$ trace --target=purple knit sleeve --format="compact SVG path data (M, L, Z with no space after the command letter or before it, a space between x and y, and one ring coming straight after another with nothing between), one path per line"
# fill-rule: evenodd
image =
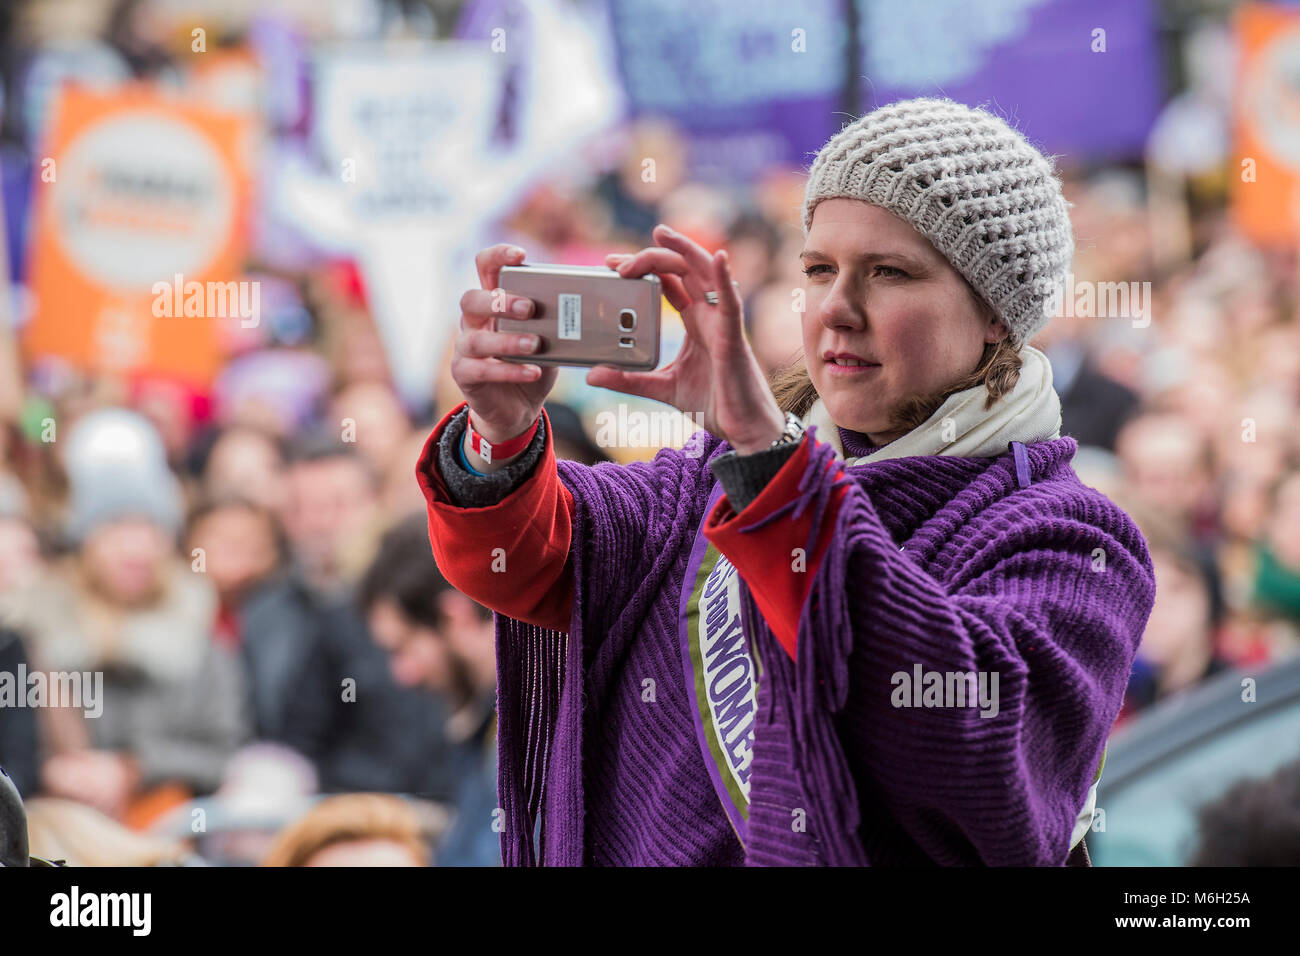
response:
M713 477L704 464L723 444L701 430L681 449L661 449L650 462L588 465L568 460L557 461L559 477L574 499L571 551L574 591L571 627L565 634L497 615L499 801L503 813L501 843L505 865L581 865L584 819L582 745L587 710L598 703L587 696L608 686L630 644L647 626L675 634L675 602L655 601L683 552L682 543L696 532Z
M661 581L679 555L678 537L694 534L712 478L706 463L723 443L700 430L683 449L664 448L652 460L623 464L603 463L593 466L563 459L557 462L560 479L574 497L576 513L572 548L583 550L590 576L587 593L600 593L600 605L583 608L589 633L605 634L625 618L633 621L658 591L647 582ZM595 651L589 638L587 651Z
M788 755L788 767L756 761L753 787L793 778L807 803L807 827L822 863L861 865L889 856L863 836L901 828L928 860L941 865L1063 865L1069 854L1071 832L1120 706L1136 649L1155 600L1154 570L1144 539L1127 514L1094 490L1065 480L1043 483L999 500L951 530L941 569L926 555L900 549L885 528L870 497L852 480L799 623L797 660L790 661L760 617L758 629L762 660L772 668L772 693L766 696L766 721L788 726L789 739L768 752ZM985 675L988 688L997 674L996 709L973 706L927 706L899 691L907 682L932 673ZM827 494L836 470L818 458L819 474L803 496ZM762 862L766 850L750 848L753 862ZM775 849L767 863L789 858ZM751 820L751 832L764 827L764 820Z

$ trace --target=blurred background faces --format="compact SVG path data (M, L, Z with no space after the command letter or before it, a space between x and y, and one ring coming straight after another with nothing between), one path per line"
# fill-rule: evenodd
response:
M757 0L13 0L0 12L0 761L28 803L32 853L78 865L497 865L493 616L446 584L431 557L415 467L433 425L461 401L447 370L461 292L478 286L474 253L498 241L523 245L530 260L588 265L644 247L657 221L731 255L752 347L769 374L800 360L800 206L808 162L845 121L900 97L941 94L1006 116L1059 165L1078 241L1061 313L1033 343L1050 356L1079 475L1132 513L1150 542L1159 592L1110 747L1089 844L1097 865L1295 865L1300 808L1300 654L1300 3L1215 0L819 0L796 4ZM547 404L559 456L589 463L644 461L688 431L609 426L674 409L585 385L583 370L564 369ZM17 677L40 670L86 675L94 706L19 706ZM676 354L684 329L665 301L664 362Z

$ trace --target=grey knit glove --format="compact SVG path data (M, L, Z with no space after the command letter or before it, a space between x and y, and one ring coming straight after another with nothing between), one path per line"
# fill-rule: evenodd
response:
M547 425L545 416L527 448L504 468L486 475L479 475L467 470L461 463L458 448L463 440L468 423L469 409L467 405L450 420L439 441L437 459L437 465L453 503L460 507L488 507L498 503L528 480L544 453L547 435Z
M738 513L754 500L799 448L799 443L787 443L749 454L743 455L734 450L721 455L711 461L709 466L716 478L721 482L733 510Z

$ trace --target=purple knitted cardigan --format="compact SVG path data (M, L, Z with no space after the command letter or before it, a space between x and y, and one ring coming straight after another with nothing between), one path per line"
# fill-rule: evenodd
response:
M797 662L790 659L762 618L742 578L742 622L761 661L745 847L728 823L698 747L679 645L678 612L685 567L716 478L706 464L731 448L701 431L693 454L665 448L651 462L591 467L562 459L557 468L576 505L570 554L575 584L571 629L561 634L497 614L499 689L499 797L504 816L502 851L506 865L1063 865L1069 840L1121 702L1136 650L1155 598L1154 572L1145 541L1132 520L1107 497L1080 482L1070 465L1078 443L1069 435L996 458L932 456L889 459L846 469L848 490L799 624ZM992 719L961 708L901 709L891 705L891 675L919 666L928 671L982 671L1000 674L1000 710ZM820 510L828 501L836 465L829 443L816 442L797 507ZM646 679L654 680L654 701L642 700Z

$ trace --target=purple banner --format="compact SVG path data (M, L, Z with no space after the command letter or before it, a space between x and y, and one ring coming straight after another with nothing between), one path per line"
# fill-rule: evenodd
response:
M864 63L863 109L916 95L944 96L971 105L982 105L1011 122L1040 148L1071 160L1101 160L1139 157L1163 100L1161 59L1151 0L941 0L901 4L887 0L856 0L861 20L860 62Z
M607 0L614 47L633 113L668 116L689 136L692 175L703 180L747 179L776 163L806 168L825 141L846 123L879 104L917 95L937 95L988 108L1011 121L1045 151L1081 161L1138 157L1162 101L1160 57L1151 0L928 0L920 4L891 0L814 0L796 5L772 0L711 4L690 0ZM856 69L847 65L850 3L857 23ZM860 82L845 100L846 76L856 76Z

